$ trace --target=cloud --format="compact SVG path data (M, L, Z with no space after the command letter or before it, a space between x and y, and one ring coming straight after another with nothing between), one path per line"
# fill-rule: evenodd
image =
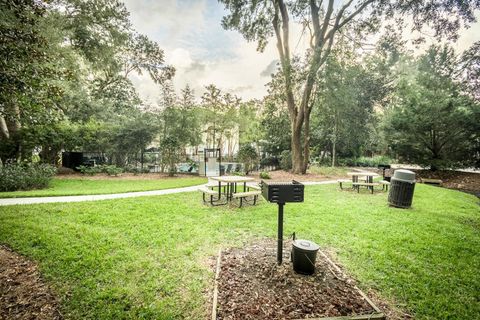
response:
M279 65L279 61L278 59L274 59L260 74L260 76L265 77L269 77L276 72L279 68L278 63Z
M222 5L212 0L125 0L126 6L131 14L131 20L134 28L158 42L165 52L166 62L176 67L176 74L173 81L177 93L188 84L194 89L197 98L201 97L205 86L213 83L224 91L236 94L245 100L262 98L267 92L265 85L270 80L270 76L278 67L278 53L275 45L275 41L272 37L263 54L256 51L257 44L248 42L237 32L223 30L221 26L221 19L226 13ZM139 93L140 97L149 103L156 103L160 93L160 88L146 75L132 75L131 79ZM308 32L303 32L301 24L292 24L290 32L290 46L292 50L292 55L302 55L309 46ZM473 42L479 40L480 24L476 23L469 29L462 31L459 41L456 46L459 51L469 47Z

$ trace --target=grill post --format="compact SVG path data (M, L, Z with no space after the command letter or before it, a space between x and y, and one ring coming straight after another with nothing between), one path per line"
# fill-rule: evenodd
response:
M285 203L278 203L278 221L277 250L277 264L280 265L282 264L283 252L283 211Z
M282 265L283 247L283 223L284 205L288 202L304 202L304 185L294 180L290 182L273 182L269 183L262 180L261 185L262 195L268 202L277 203L278 207L277 246L277 264Z

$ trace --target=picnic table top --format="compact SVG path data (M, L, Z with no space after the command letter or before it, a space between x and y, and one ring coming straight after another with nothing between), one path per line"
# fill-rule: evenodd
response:
M220 176L218 177L209 177L213 180L228 183L243 182L254 181L255 179L251 177L241 176Z
M379 176L379 174L372 172L367 171L364 171L360 172L348 172L347 174L350 176L370 176L375 177Z

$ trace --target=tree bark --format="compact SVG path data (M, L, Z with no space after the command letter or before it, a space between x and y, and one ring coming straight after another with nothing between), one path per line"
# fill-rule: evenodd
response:
M303 136L303 160L301 174L305 174L308 168L308 165L310 157L310 148L309 150L310 144L310 113L311 109L309 109L305 115L304 119Z
M303 166L303 160L301 140L301 133L302 126L298 127L296 122L292 121L292 136L291 140L292 146L291 144L292 152L292 172L298 174L302 172Z
M336 161L336 144L338 132L338 120L337 113L335 110L334 117L334 131L332 145L332 167L335 167Z

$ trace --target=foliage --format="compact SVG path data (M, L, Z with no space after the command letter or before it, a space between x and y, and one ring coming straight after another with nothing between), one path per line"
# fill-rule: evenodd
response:
M88 150L110 152L114 149L126 153L140 152L143 147L151 142L156 131L146 125L152 123L140 109L141 101L129 77L134 74L147 73L154 82L162 84L173 76L175 70L164 63L164 53L159 45L133 29L125 5L118 0L106 1L89 0L85 1L71 0L62 0L45 3L31 0L1 1L0 52L4 58L0 63L1 82L0 89L0 160L13 159L31 161L35 150L39 151L41 162L57 164L60 150ZM118 165L124 165L128 160L126 155L116 159ZM101 139L91 139L93 134Z
M387 114L385 125L386 136L394 152L403 161L429 166L431 169L467 166L479 166L480 162L478 155L480 136L480 107L479 103L463 93L462 86L454 80L454 72L457 61L453 50L447 47L432 46L426 53L417 59L406 61L405 72L400 75L396 88L396 98L392 103L391 108Z
M348 158L343 158L339 160L339 164L342 166L363 167L376 167L381 164L390 164L394 161L393 160L387 156L376 156L372 157L368 157Z
M467 25L475 20L474 10L480 8L479 1L445 0L437 1L435 6L425 1L349 1L339 4L334 1L327 2L282 0L276 1L267 1L221 0L228 12L223 18L222 24L225 29L236 30L241 33L246 40L257 42L259 51L263 51L270 39L275 38L282 72L284 98L289 112L292 138L291 146L293 161L293 172L305 174L310 156L310 116L314 106L312 102L316 90L324 84L317 81L317 75L324 65L338 42L338 38L345 34L359 44L371 33L376 32L386 19L398 24L408 16L413 18L414 30L422 31L425 25L435 30L437 39L444 37L454 39L462 25ZM293 55L290 46L290 21L300 21L310 32L310 47L305 55L303 72L299 83Z
M99 173L105 173L110 176L117 176L122 173L123 173L124 170L114 165L102 165L90 166L80 165L80 166L76 168L83 174L89 175L91 176L95 175Z
M216 148L221 148L226 141L227 147L226 152L223 152L228 158L233 159L233 153L236 147L235 131L240 121L240 131L243 131L242 136L249 131L254 130L254 125L252 129L246 120L239 121L239 108L241 104L241 99L229 93L224 93L218 88L213 83L205 87L206 90L202 96L202 101L201 105L202 111L202 121L206 127L205 131L207 135L206 140L206 145ZM251 113L252 108L244 108L242 113Z
M107 174L110 176L117 176L122 173L123 173L123 169L118 167L114 165L105 165L102 170Z
M0 1L0 8L0 65L0 140L1 148L0 159L4 162L8 159L20 159L22 152L22 128L27 125L34 125L39 122L49 124L55 121L59 116L58 109L54 107L59 101L62 91L55 81L69 78L68 72L61 69L57 62L58 57L56 44L49 43L44 25L46 13L45 7L40 2L31 0L16 0L14 1Z
M279 162L279 158L277 157L265 157L260 160L260 166L263 167L279 167L280 163Z
M292 169L292 162L291 151L289 150L285 150L281 152L280 157L280 168L286 171L288 171Z
M217 254L220 248L239 247L260 238L276 238L275 205L264 203L235 210L224 206L212 208L201 204L200 195L195 193L179 193L165 196L110 200L104 201L3 207L0 211L0 242L41 265L43 274L59 292L69 292L62 301L62 310L72 318L117 319L121 318L168 319L178 318L201 319L205 317L206 300L204 294L211 286L211 269L203 262ZM334 248L337 261L345 267L346 272L359 282L363 291L374 290L383 299L396 301L397 305L408 306L404 311L417 319L478 318L478 250L480 239L478 231L478 200L475 196L451 190L417 184L412 209L407 210L392 208L387 205L387 193L380 193L374 196L364 193L339 192L336 185L305 186L305 202L289 206L290 218L285 220L284 234L295 233L318 244L323 248Z
M89 175L92 176L102 172L100 167L98 166L91 166L81 165L76 168L77 169L83 174Z
M332 53L326 64L321 77L324 84L317 93L315 104L318 104L313 111L312 118L312 141L315 146L314 156L328 152L332 157L332 166L337 162L336 156L342 157L357 156L368 151L372 152L372 146L367 144L371 135L375 135L375 121L373 105L382 98L381 94L378 90L383 87L383 83L366 70L361 65L356 63L353 49L344 46Z
M284 103L271 91L275 89L275 83L273 80L269 83L270 89L269 95L264 99L263 104L264 106L260 121L260 126L262 129L262 138L260 144L266 153L273 156L279 156L282 151L290 149L291 139L290 124L288 118L288 110L284 107Z
M167 136L162 140L160 145L161 153L161 163L168 167L168 172L171 177L178 171L176 165L180 160L180 149L181 145L176 138L171 136Z
M46 164L34 164L24 163L20 164L12 163L8 163L0 167L0 192L22 190L40 189L47 188L49 184L56 172L56 168Z
M271 178L268 172L262 171L259 175L260 179L271 179Z
M258 155L254 147L250 144L246 144L241 146L239 151L238 152L237 157L239 161L243 163L245 173L248 175L249 172L253 170L258 162Z

